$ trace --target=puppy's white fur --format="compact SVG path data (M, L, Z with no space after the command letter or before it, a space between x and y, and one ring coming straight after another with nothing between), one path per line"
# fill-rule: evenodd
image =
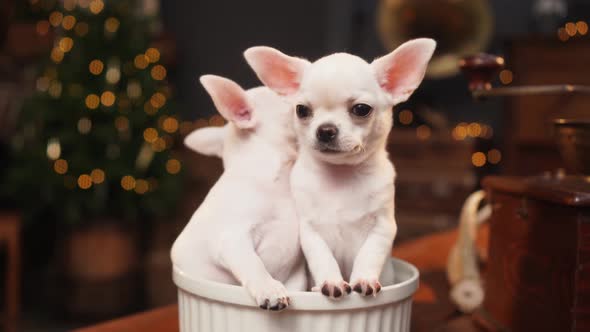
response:
M269 47L252 47L245 52L245 57L263 83L278 93L287 96L294 110L297 104L305 106L313 112L310 117L300 118L294 115L295 128L300 153L292 172L291 183L300 222L301 244L317 289L332 297L339 297L350 291L349 280L354 290L364 295L376 294L381 287L380 282L393 282L393 271L390 264L385 264L390 254L397 229L394 214L394 181L396 173L386 151L387 138L392 126L392 106L407 100L423 79L427 65L435 49L435 41L428 39L417 39L404 44L390 54L369 63L353 55L342 53L330 55L311 63L303 59L291 57ZM318 127L328 123L339 129L336 140L326 145L317 138ZM366 117L352 115L352 107L358 104L370 105L373 111Z
M185 142L191 149L204 154L223 157L224 172L174 243L171 254L174 265L190 275L220 282L244 285L258 304L268 309L279 310L289 305L285 287L292 290L304 290L306 286L305 266L299 243L299 228L289 184L289 177L296 154L294 138L288 104L279 96L264 86L245 91L232 81L217 76L207 75L201 78L201 82L212 98L218 110L228 121L225 127L199 129L187 136Z

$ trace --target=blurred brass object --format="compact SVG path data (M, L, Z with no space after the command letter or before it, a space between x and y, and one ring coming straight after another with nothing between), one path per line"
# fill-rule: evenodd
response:
M462 59L458 62L459 67L468 79L469 83L469 90L473 92L484 90L489 90L493 87L491 83L501 69L504 68L505 60L501 57L489 54L481 53L475 55L469 56Z
M590 120L556 119L554 122L555 134L560 153L566 164L568 171L579 174L590 175Z
M543 85L513 86L509 87L493 87L492 82L500 70L504 68L505 60L501 57L489 54L481 53L461 59L458 64L460 68L467 78L469 83L469 89L475 99L482 99L488 97L492 97L538 95L580 94L590 94L590 85L579 85L565 84Z
M381 0L377 12L377 28L382 42L387 49L392 50L407 40L420 37L429 37L435 39L438 43L437 50L434 57L429 66L427 76L431 78L442 78L458 74L457 62L464 57L485 50L491 38L493 30L493 17L487 0Z
M474 99L483 99L487 97L520 96L555 95L568 95L579 94L590 95L590 85L557 84L553 85L537 85L502 87L492 87L492 80L504 66L504 58L482 53L459 60L459 66L469 81L469 89ZM573 173L578 174L590 175L590 119L557 119L553 120L555 132L554 134L556 143L568 170Z

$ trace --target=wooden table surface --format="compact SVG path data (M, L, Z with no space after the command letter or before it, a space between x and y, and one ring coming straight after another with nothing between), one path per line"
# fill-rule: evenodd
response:
M420 286L414 297L414 302L412 310L412 332L477 332L481 331L472 322L469 316L461 315L456 311L448 299L449 287L445 275L446 260L451 247L458 235L454 230L435 234L412 240L394 247L394 256L414 264L420 271ZM176 304L164 307L77 330L78 332L178 332L178 310ZM483 254L488 242L488 227L484 226L480 229L478 237L478 247Z

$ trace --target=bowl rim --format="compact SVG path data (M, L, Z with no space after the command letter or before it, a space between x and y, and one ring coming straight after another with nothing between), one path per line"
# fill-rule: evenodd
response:
M317 292L287 292L291 302L288 311L296 310L313 311L330 311L364 309L396 303L411 298L419 286L419 272L417 268L409 263L392 257L390 263L393 264L396 276L401 276L403 280L392 285L384 286L376 296L363 297L354 292L342 299L334 300L328 298ZM259 308L256 302L243 287L235 285L225 284L198 278L192 278L175 266L173 266L173 280L178 288L195 296L207 298L214 301L236 305Z

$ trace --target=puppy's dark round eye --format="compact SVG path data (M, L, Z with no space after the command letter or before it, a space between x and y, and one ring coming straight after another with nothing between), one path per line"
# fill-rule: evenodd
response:
M304 105L300 105L302 104L296 106L296 113L298 117L298 118L302 119L310 117L312 114L312 112L310 108Z
M350 112L356 116L361 117L365 117L369 115L372 112L373 108L369 105L361 103L360 104L356 104L352 107Z

